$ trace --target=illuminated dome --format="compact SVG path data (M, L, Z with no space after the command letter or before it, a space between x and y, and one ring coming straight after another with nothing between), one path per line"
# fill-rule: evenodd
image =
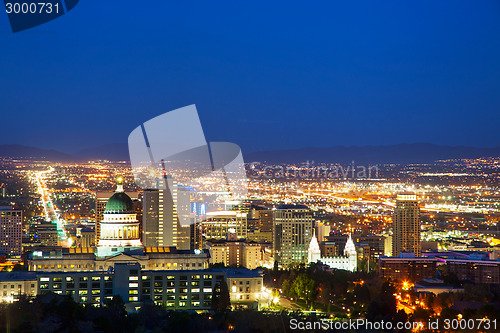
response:
M132 200L127 194L123 192L123 182L120 177L117 182L117 189L115 194L109 198L105 207L104 214L120 214L135 213Z
M108 199L100 226L97 243L97 257L106 257L116 255L123 252L134 250L142 248L140 229L133 203L130 197L124 193L123 186L123 181L120 177L117 182L117 189L115 194Z

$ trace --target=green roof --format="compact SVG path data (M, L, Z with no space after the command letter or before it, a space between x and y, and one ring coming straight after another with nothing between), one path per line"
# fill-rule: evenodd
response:
M121 213L135 213L132 200L128 195L123 192L117 192L108 199L105 209L104 214L114 213L118 214Z

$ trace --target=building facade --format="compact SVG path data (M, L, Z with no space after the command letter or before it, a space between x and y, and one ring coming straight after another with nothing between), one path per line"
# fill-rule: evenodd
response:
M325 265L329 266L330 268L337 269L352 271L353 272L357 270L357 254L355 246L350 234L348 235L348 239L344 251L344 256L328 257L322 257L320 247L315 235L314 233L311 239L308 250L308 263L313 263L320 262Z
M500 284L500 260L486 260L472 259L466 258L468 259L446 259L446 272L455 274L459 280L471 282L475 284Z
M103 215L108 199L112 197L116 192L96 192L96 198L95 221L96 219L95 226L95 242L96 244L100 234L100 223L103 219ZM139 197L137 192L125 192L133 201L138 199Z
M261 245L252 241L233 239L229 237L227 239L217 240L209 240L206 242L206 246L210 254L210 264L221 263L228 267L244 267L250 269L254 269L261 266Z
M238 238L247 238L247 214L239 211L216 211L214 212L207 212L205 220L199 223L199 225L203 239L224 239L228 233L232 233L236 234Z
M0 272L0 301L5 302L12 302L19 299L20 295L25 295L29 297L35 297L37 294L37 283L36 274L33 272L16 271L18 272Z
M0 206L0 252L3 252L7 256L20 256L22 253L22 226L23 218L21 210L13 210L8 206Z
M100 257L95 255L92 248L58 249L44 251L40 250L31 252L28 257L29 271L60 272L99 271L112 269L116 263L138 263L142 269L159 270L188 270L208 268L209 262L209 256L208 251L177 250L176 248L157 247L153 248L146 247L142 250L123 252L107 257Z
M284 267L294 263L306 263L308 259L308 250L313 234L313 230L314 220L312 211L307 206L301 205L281 205L274 211L273 232L273 242L274 260Z
M173 186L174 191L171 193L169 189L148 189L143 192L143 239L144 246L153 247L163 246L167 247L172 246L177 246L177 239L178 219L176 209L176 186Z
M411 252L417 257L421 255L420 235L419 205L415 193L402 193L397 195L396 206L393 215L393 221L392 256L398 256L403 252Z
M137 250L142 248L139 222L131 199L123 190L123 183L119 178L115 194L108 199L103 214L103 218L100 224L100 228L99 237L96 245L97 251L97 256L102 257L111 256L121 252Z
M409 255L402 255L398 257L381 257L379 260L379 273L382 277L399 281L406 281L414 283L426 279L431 279L436 278L437 274L437 258L416 257Z
M139 264L117 263L113 270L92 272L43 272L37 273L38 294L53 292L57 294L72 295L75 301L100 307L107 300L112 299L113 295L120 295L124 301L138 307L144 302L153 302L172 310L209 310L214 296L214 292L224 280L228 287L231 305L236 308L258 308L258 303L262 296L262 276L259 272L246 269L210 269L185 271L143 270Z

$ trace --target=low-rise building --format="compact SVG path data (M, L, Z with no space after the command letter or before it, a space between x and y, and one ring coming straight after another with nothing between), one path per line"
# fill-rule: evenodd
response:
M104 271L62 272L37 272L38 294L51 292L70 295L78 302L99 306L116 295L120 295L125 302L135 303L138 308L142 302L152 302L157 305L161 305L173 310L196 310L201 311L210 309L215 289L220 288L222 281L227 284L232 308L257 308L262 295L263 276L257 271L240 268L211 269L183 271L177 270L142 270L140 264L122 263L116 263L112 270Z
M228 239L212 240L207 240L206 246L210 254L210 263L221 263L228 267L244 267L250 269L254 269L261 266L261 245L252 241L242 240L238 240L235 234L228 234Z
M442 280L436 279L425 279L414 284L413 290L417 293L431 293L437 295L443 293L450 293L463 292L464 288L447 285Z
M15 300L19 299L20 295L25 295L29 297L34 297L37 293L37 281L35 272L16 271L14 272L0 272L0 301L5 302L12 302Z
M412 282L414 283L426 279L436 278L437 273L436 269L438 260L436 258L416 257L412 254L407 254L403 253L397 257L381 257L379 260L379 272L382 277L394 280Z
M34 250L28 256L29 271L105 271L111 268L117 263L139 263L142 269L159 270L188 270L209 268L208 251L192 250L178 250L173 247L148 247L132 251L120 252L113 256L99 257L94 254L94 248L63 248L48 250Z
M472 258L464 258L462 259L446 259L446 272L455 274L459 280L471 282L477 284L500 284L500 260L484 260Z

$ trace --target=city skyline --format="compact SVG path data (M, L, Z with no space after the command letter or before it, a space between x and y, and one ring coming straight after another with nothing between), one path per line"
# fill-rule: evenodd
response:
M321 331L386 332L498 331L500 320L500 43L500 0L448 0L434 1L280 2L105 2L94 0L5 0L6 15L0 14L0 91L2 130L0 140L0 331L151 332L256 332Z

